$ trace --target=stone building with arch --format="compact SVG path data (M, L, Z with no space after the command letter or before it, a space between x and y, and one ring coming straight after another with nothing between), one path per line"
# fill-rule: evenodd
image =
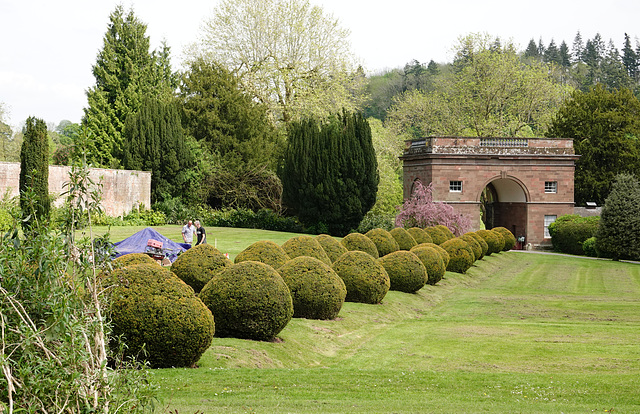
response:
M417 180L426 185L432 183L434 201L441 201L453 206L458 212L470 215L474 229L480 228L482 222L487 229L500 226L508 228L517 238L524 237L524 243L537 247L551 244L547 228L558 216L574 213L574 178L575 162L578 158L574 151L572 139L540 138L478 138L456 137L430 137L422 139L408 141L401 159L403 163L404 198L408 199Z

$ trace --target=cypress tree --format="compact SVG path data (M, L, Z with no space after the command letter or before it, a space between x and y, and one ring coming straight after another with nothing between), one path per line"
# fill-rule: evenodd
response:
M340 115L334 115L324 122L308 119L290 125L288 145L280 175L283 186L283 202L300 220L304 225L318 232L329 232L335 235L343 235L357 226L367 212L375 203L378 181L377 162L371 138L371 132L368 124L361 114L352 114L344 112Z
M640 184L634 176L629 174L619 174L606 201L602 211L596 238L596 248L600 255L611 258L615 260L622 259L640 260Z
M33 117L28 117L23 133L23 140L20 157L20 175L19 179L20 205L24 219L25 229L32 228L36 221L41 222L48 220L50 207L50 203L48 191L48 180L49 172L48 165L49 153L47 129L45 121Z

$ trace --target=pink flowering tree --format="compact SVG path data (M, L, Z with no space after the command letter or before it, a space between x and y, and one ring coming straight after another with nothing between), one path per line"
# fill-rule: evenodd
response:
M449 228L456 236L460 236L471 229L471 220L469 216L455 212L453 207L443 202L434 202L432 195L433 188L431 183L425 187L421 182L417 181L412 196L406 200L400 210L400 212L396 217L395 225L399 227L419 227L423 228L441 224Z

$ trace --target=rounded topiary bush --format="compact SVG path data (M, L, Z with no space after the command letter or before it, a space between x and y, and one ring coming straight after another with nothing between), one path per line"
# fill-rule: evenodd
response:
M290 258L280 246L274 242L270 241L257 241L246 248L235 257L234 263L240 263L246 261L258 261L269 265L276 269L285 264Z
M475 232L469 232L464 234L472 237L477 241L480 246L482 250L482 256L483 258L486 254L487 256L488 249L488 245L484 239L479 235Z
M500 234L501 234L504 240L504 246L502 250L502 251L506 251L510 250L514 248L516 244L516 239L512 232L506 228L504 227L496 227L492 229L491 230Z
M229 267L233 266L233 262L229 259L216 248L208 244L202 244L193 247L181 254L174 262L171 267L172 272L182 280L194 289L196 293L200 292L206 283L215 275Z
M317 236L316 235L316 239L324 250L327 255L332 263L336 260L343 254L348 250L337 240L333 237L326 234L322 234Z
M427 283L431 285L437 284L442 278L446 272L446 268L442 259L442 255L433 247L425 246L423 245L419 247L417 246L410 251L415 254L423 263L427 271L428 278Z
M378 259L379 263L383 266L390 278L390 290L399 291L409 293L414 293L423 287L427 282L428 278L426 268L420 259L412 252L403 250L399 250Z
M374 258L378 258L379 256L377 248L373 241L368 237L360 233L351 233L344 237L341 241L342 245L349 251L363 251L369 254Z
M459 237L466 242L471 248L473 252L474 256L474 261L482 259L484 256L483 250L481 246L474 237L468 234L463 235Z
M464 273L471 267L475 260L473 251L465 241L459 238L454 238L443 243L441 247L446 250L450 257L446 270L459 273Z
M112 324L114 338L120 338L126 345L124 349L125 355L147 360L152 368L183 367L193 366L210 345L215 331L212 313L194 293L193 289L178 278L169 269L155 264L136 264L114 270L104 282L111 284L108 313Z
M596 237L590 237L583 242L583 250L585 255L591 257L599 257L598 253L596 249Z
M347 292L344 282L331 267L315 258L304 256L300 256L285 263L278 271L290 290L293 303L294 313L292 317L324 320L333 319L337 316L345 300Z
M447 238L448 240L452 239L456 237L454 234L447 226L443 225L436 225L435 227L441 231Z
M397 251L400 249L398 244L396 240L389 232L385 230L380 228L376 228L369 231L365 234L375 245L377 249L379 257L381 257L392 252Z
M113 260L114 267L124 267L136 264L146 264L159 265L155 260L148 255L144 253L130 253L118 257Z
M418 227L413 227L406 230L413 237L417 244L426 243L432 243L433 241L429 234L423 229Z
M450 259L449 255L446 250L441 247L441 246L434 243L422 243L411 249L413 250L422 247L431 247L433 248L440 254L444 264L445 268L446 268Z
M496 233L489 230L479 230L475 233L484 239L488 246L488 249L486 255L488 256L494 253L501 252L504 245L503 239Z
M423 230L432 238L432 242L435 244L439 245L443 243L448 240L448 238L439 228L432 226L433 227L428 227Z
M380 303L390 288L390 279L384 267L375 259L367 253L358 250L346 252L332 264L334 271L341 277L345 284L347 290L346 301L373 304Z
M301 256L306 256L313 257L320 260L326 264L331 266L331 260L317 239L311 236L305 235L290 238L290 239L283 243L282 247L286 254L292 259Z
M389 232L397 242L400 250L404 250L409 251L413 247L417 245L415 240L407 230L401 227L396 227Z
M210 280L201 291L199 297L211 311L216 319L216 336L261 340L268 340L273 338L285 327L292 317L293 313L293 305L290 290L280 275L269 265L254 261L245 261L228 268Z

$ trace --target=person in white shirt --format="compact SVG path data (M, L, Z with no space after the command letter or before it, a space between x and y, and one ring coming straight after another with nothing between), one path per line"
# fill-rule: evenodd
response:
M191 244L193 243L193 237L197 230L195 226L193 224L191 220L188 220L187 224L184 225L182 229L182 238L183 236L184 243Z

